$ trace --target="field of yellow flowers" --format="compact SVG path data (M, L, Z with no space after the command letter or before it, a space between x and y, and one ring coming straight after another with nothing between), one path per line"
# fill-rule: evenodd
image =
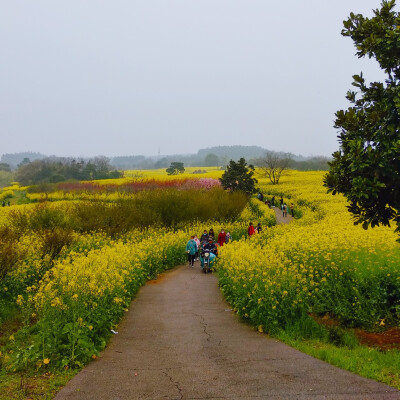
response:
M123 202L114 201L102 193L87 191L85 199L80 198L80 193L60 192L60 197L49 198L49 193L35 191L38 202L0 208L0 261L0 325L6 326L13 320L14 330L0 336L0 366L7 371L19 371L31 368L39 370L51 368L59 369L79 367L96 357L104 347L124 312L140 287L146 280L156 278L160 272L186 261L185 246L190 234L200 234L211 227L217 232L223 228L228 231L237 239L246 233L249 218L270 227L275 223L273 211L252 199L234 221L216 220L195 219L177 228L173 229L157 225L141 228L122 229L122 222L134 213L131 201L141 200L149 195L154 204L154 193L161 193L170 216L174 205L169 203L176 196L168 197L173 189L168 185L175 180L168 178L164 191L158 187L152 190L147 187L141 192L125 193ZM191 194L195 193L196 202L208 204L207 209L214 215L209 199L226 214L229 204L224 203L222 194L203 178L197 178L199 186L196 192L192 185L187 185L185 193L178 191L178 199L190 199ZM124 177L120 182L101 182L103 186L120 186L127 183ZM13 192L29 192L29 188L21 188L14 184ZM71 191L83 189L81 184L75 184ZM240 196L237 200L237 206L243 208ZM145 183L154 181L150 178L144 178ZM139 213L147 214L142 206ZM231 197L231 203L235 204L235 197ZM183 183L189 178L181 177ZM120 194L114 187L113 193ZM158 177L162 185L164 181Z
M346 207L345 199L341 196L328 195L322 184L323 172L298 172L292 171L283 177L280 185L272 185L259 176L262 190L270 200L274 195L276 205L282 196L285 203L294 205L295 214L302 217L287 225L276 226L251 239L242 239L223 249L218 264L221 288L227 298L242 317L258 327L260 331L275 332L286 330L302 331L302 335L312 337L318 329L311 316L326 316L338 320L342 326L376 329L398 325L400 317L400 248L394 229L382 227L366 230L354 225Z
M213 204L220 197L213 181L223 173L217 169L198 176L189 172L178 178L168 177L160 171L152 176L147 172L129 171L123 179L100 182L83 182L69 186L25 188L14 185L3 190L11 200L12 206L0 208L0 294L0 325L15 319L14 329L0 336L0 367L9 371L17 370L80 367L98 354L104 347L116 325L141 285L161 272L185 261L184 248L190 234L199 234L212 227L216 233L222 228L232 233L235 240L228 246L223 247L217 265L221 289L238 314L262 331L271 332L290 331L301 337L331 336L340 344L346 344L346 337L322 328L315 322L315 317L328 316L344 326L376 330L398 325L400 318L400 249L393 229L381 227L366 231L353 224L343 197L327 195L322 185L323 173L290 171L277 186L270 185L260 174L257 178L263 193L278 204L281 196L288 205L293 204L296 219L290 224L275 226L275 211L253 197L243 209L238 198L236 210L244 209L232 220L190 220L175 224L172 230L157 223L143 229L133 226L128 229L121 228L133 213L138 201L143 201L147 193L158 194L167 201L187 201L182 192L174 194L180 184L199 201L203 197L206 202L214 190ZM250 221L256 224L260 222L265 228L261 234L246 238L247 227ZM14 201L16 197L38 202L16 206ZM173 207L167 203L167 211L172 214ZM142 208L140 214L150 212Z

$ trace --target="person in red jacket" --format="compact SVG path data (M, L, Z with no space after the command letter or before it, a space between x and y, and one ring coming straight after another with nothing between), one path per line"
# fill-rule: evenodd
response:
M218 236L218 243L221 247L222 246L225 244L226 234L223 229L222 229Z
M252 222L250 222L248 230L248 235L250 236L254 235L255 231L254 227Z

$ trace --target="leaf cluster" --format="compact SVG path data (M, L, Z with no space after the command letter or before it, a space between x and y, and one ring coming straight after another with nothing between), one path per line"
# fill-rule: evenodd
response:
M171 162L170 166L166 169L167 174L170 175L176 175L185 172L184 163L180 162Z
M73 179L80 180L91 180L113 178L117 178L123 176L120 172L112 169L108 158L104 157L96 157L88 161L78 160L79 161L62 158L50 158L21 164L15 174L15 179L23 185L32 185L44 183L55 183Z
M390 225L391 220L396 219L398 226L400 222L400 81L400 15L394 11L395 1L382 1L382 9L374 11L375 16L370 19L352 13L344 25L343 35L351 37L355 43L358 57L367 56L375 58L387 75L385 83L373 82L368 85L362 74L353 76L353 85L359 92L349 91L346 97L352 105L346 110L340 110L336 113L335 128L339 128L340 149L333 154L333 161L329 163L330 171L325 178L324 183L330 193L343 193L349 201L349 210L354 216L357 223L363 223L364 229L369 226Z
M247 164L244 158L240 158L238 162L231 160L224 173L220 179L221 184L224 189L232 191L241 191L249 195L250 195L256 192L255 186L258 182L257 179L253 178L254 172L254 166L252 165L247 166Z

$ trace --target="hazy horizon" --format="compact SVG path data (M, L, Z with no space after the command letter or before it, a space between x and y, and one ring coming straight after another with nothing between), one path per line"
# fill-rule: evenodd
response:
M139 156L143 156L147 158L163 157L180 156L186 156L195 155L201 150L206 150L210 148L212 154L212 148L210 147L196 149L189 153L154 154L145 155L137 153L133 154L120 154L111 156L106 154L95 154L90 156L73 154L55 155L57 154L46 154L42 152L38 151L32 151L28 150L19 152L6 153L0 153L0 160L3 155L11 154L30 153L38 153L41 155L51 158L51 157L70 158L89 158L100 157L104 156L108 158L120 157ZM312 154L306 155L299 153L285 152L280 150L268 149L263 150L270 151L280 153L290 153L295 156L306 157L329 157L332 155L316 154ZM239 146L258 146L256 145L236 145ZM231 146L236 146L235 144Z
M350 106L344 96L351 87L352 75L362 72L368 81L383 81L384 75L374 60L357 59L351 38L341 37L342 22L352 11L371 18L373 8L379 8L380 0L339 0L335 3L314 0L268 4L261 0L244 3L238 0L205 0L201 2L140 0L134 2L97 0L78 1L22 0L4 3L0 17L0 46L3 56L0 71L0 155L30 151L47 155L79 157L141 155L147 156L197 153L198 149L222 145L255 145L271 150L306 156L330 156L339 146L333 124L335 111Z

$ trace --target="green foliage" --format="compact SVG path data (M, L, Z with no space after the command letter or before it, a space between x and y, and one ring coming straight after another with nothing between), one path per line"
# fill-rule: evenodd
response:
M210 153L205 157L204 161L204 165L207 166L218 166L219 164L219 158L217 155Z
M301 161L297 161L292 159L290 162L290 169L301 171L328 171L329 169L329 164L328 164L331 159L323 156L315 156L317 157L312 157L306 160Z
M113 170L107 157L96 157L86 162L82 160L79 161L61 158L55 158L40 160L36 160L32 162L21 164L15 174L15 179L23 185L30 185L60 182L72 179L81 180L91 180L113 178L117 178L123 176L120 172Z
M349 91L346 96L352 105L346 111L341 110L336 113L335 127L340 129L339 137L340 149L333 154L333 160L330 164L330 172L325 176L324 184L332 194L343 193L349 201L349 210L354 216L357 223L362 223L365 229L383 224L388 226L391 220L395 218L399 230L400 224L400 66L400 14L394 11L395 1L382 1L381 9L374 11L375 16L370 19L351 13L350 18L344 22L343 36L349 36L355 43L358 57L366 56L375 58L387 75L386 83L374 82L367 86L362 74L353 76L353 85L359 92L360 96L355 92Z
M9 227L5 226L6 227L0 227L0 281L5 277L7 273L11 271L16 264L21 260L22 256L19 252L15 245L15 240L17 240L17 236L15 232Z
M262 228L271 227L276 225L276 221L275 214L271 214L268 206L258 200L254 198L250 198L248 202L247 206L250 212L250 215L247 213L242 214L238 219L246 223L246 235L249 221L256 221L256 224L261 223Z
M7 171L1 170L0 171L0 187L3 187L8 186L14 181L14 177L13 173Z
M53 260L57 258L63 249L65 247L69 247L73 242L73 234L71 230L64 229L60 228L54 229L45 229L40 231L40 235L41 249L43 257L47 255Z
M184 163L180 162L171 162L170 166L166 169L167 174L170 175L176 175L182 173L184 173L185 169L184 167Z
M400 353L398 350L384 351L378 349L352 345L351 347L343 346L337 346L317 340L294 339L285 332L281 332L278 337L281 340L305 353L339 367L353 372L367 378L379 381L400 389Z
M233 220L239 215L245 206L247 201L246 197L239 193L234 194L226 193L220 187L207 191L192 190L184 191L178 191L174 189L145 191L139 193L133 198L120 200L112 204L103 202L80 202L74 206L72 214L76 221L75 229L89 232L95 230L102 230L113 236L127 232L131 229L153 226L162 226L175 229L181 227L190 222L214 220L218 221Z
M277 332L278 336L283 334L293 339L316 339L324 341L328 341L328 333L327 329L323 326L318 324L315 319L305 313L297 318L292 320L288 322L284 330Z
M6 373L0 370L0 400L24 400L28 399L35 400L49 400L54 399L57 393L79 370L74 370L68 369L60 372L56 371L53 371L44 375L42 371L32 371L20 373Z
M356 347L360 344L352 331L346 330L338 326L331 326L328 330L328 342L338 347L346 347L351 349Z
M208 190L199 190L195 189L187 190L165 189L142 191L131 197L122 198L114 202L98 201L82 201L71 204L67 212L63 209L47 203L40 203L33 208L24 210L14 209L10 210L8 218L8 224L19 237L28 231L42 232L38 235L49 243L53 241L60 243L56 247L69 241L69 234L62 238L60 229L82 232L102 231L113 237L123 234L134 228L144 228L152 226L161 226L175 229L181 227L190 222L211 220L220 221L232 221L238 217L247 203L247 197L242 192L229 193L218 187Z
M253 194L256 190L255 186L258 181L253 177L254 173L254 167L251 165L247 166L244 158L240 158L238 162L231 160L228 165L226 170L220 179L221 184L224 189L232 191L241 191L249 195Z
M27 165L32 161L27 157L25 157L18 165L18 167L25 166L23 165Z
M29 212L29 222L27 228L34 231L41 230L41 229L54 230L58 228L63 228L67 226L67 216L59 209L50 207L45 203L39 204Z
M375 250L374 255L366 253L364 249L357 252L352 251L346 254L344 249L332 251L328 260L316 250L307 254L300 258L296 248L287 248L285 254L291 265L298 263L295 271L292 267L291 274L283 273L277 268L252 274L251 285L247 274L240 274L240 269L235 275L229 275L230 264L226 264L223 258L219 260L218 267L221 290L240 316L257 326L261 325L266 332L273 333L290 329L300 332L307 326L300 327L295 324L302 318L307 318L310 312L319 315L331 314L345 327L373 330L379 327L378 321L383 321L386 326L397 326L400 320L400 290L398 282L397 264L389 266L384 263L387 255L384 251ZM276 278L279 275L279 290L266 295L265 282ZM314 276L299 279L303 265L316 265L313 271ZM390 255L396 260L400 260L400 250ZM350 342L347 337L342 339L347 346ZM234 250L240 244L234 243L230 249ZM267 241L269 236L263 236ZM336 265L342 265L339 270ZM333 341L335 332L331 336Z
M12 172L11 171L10 165L6 163L1 163L0 161L0 171Z
M95 292L80 292L79 300L60 287L54 286L54 290L64 294L62 300L65 307L61 310L48 303L40 311L36 311L31 303L23 301L20 307L20 312L27 316L25 325L14 333L14 339L7 341L6 346L2 348L10 357L6 367L11 370L23 371L29 368L43 368L43 361L47 356L51 361L51 368L60 370L66 367L79 368L87 363L105 347L111 335L110 328L114 328L123 314L130 301L147 279L153 279L161 272L176 265L183 263L186 259L186 255L182 250L184 242L179 240L168 244L167 236L168 232L159 230L160 235L164 235L164 245L158 248L156 252L146 251L141 257L139 266L135 266L138 257L132 252L130 263L129 276L124 275L124 283L103 294L100 299ZM141 243L149 249L154 240L151 236L144 236L136 242L128 240L124 245L133 248ZM41 313L32 320L32 312ZM80 256L70 254L71 263L74 257Z

